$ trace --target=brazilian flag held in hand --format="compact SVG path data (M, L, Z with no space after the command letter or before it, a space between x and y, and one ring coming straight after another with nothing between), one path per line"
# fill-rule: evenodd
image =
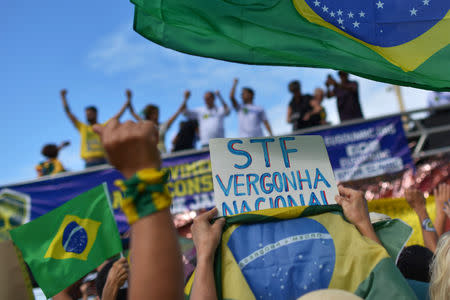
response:
M450 10L450 0L444 0L223 0L130 0L135 6L134 29L144 37L165 47L195 55L249 64L299 66L336 69L345 71L374 80L434 90L450 90Z
M106 185L101 185L80 195L56 209L43 216L10 231L14 243L21 251L24 259L30 267L34 277L46 296L51 297L69 286L94 269L106 260L122 251L121 241L115 220L110 207Z
M410 300L417 299L402 275L395 265L395 261L412 231L410 227L398 220L383 221L374 224L374 228L384 247L361 235L357 229L343 218L341 206L331 205L316 206L280 208L256 211L225 217L226 222L223 231L221 242L216 251L214 266L216 289L219 299L296 299L310 292L321 289L340 289L353 293L367 300L390 299L400 299ZM195 271L185 287L185 298L189 300L195 276Z

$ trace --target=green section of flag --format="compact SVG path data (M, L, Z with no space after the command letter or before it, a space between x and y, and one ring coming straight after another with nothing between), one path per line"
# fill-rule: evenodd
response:
M10 231L11 236L15 244L21 251L24 259L29 266L37 282L47 297L51 297L72 284L91 271L107 259L119 253L122 249L119 233L115 220L110 208L106 185L101 185L84 193L45 215Z
M450 90L450 73L448 67L450 60L450 46L445 46L429 56L426 60L412 71L404 71L392 62L396 59L389 60L360 42L328 28L309 22L299 13L291 0L252 1L218 0L192 0L188 1L176 0L155 1L151 0L131 0L135 5L134 28L137 32L146 38L165 47L190 54L230 61L251 64L297 66L328 68L346 71L362 77L394 84L437 90ZM439 44L447 44L444 40ZM435 41L429 40L430 45Z

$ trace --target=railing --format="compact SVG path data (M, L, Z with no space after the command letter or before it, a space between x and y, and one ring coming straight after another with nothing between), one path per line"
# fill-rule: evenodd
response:
M450 105L447 105L438 107L418 109L367 119L360 119L348 121L335 125L325 125L317 126L285 134L287 135L294 134L294 135L317 132L318 131L360 124L395 116L403 116L404 128L409 128L414 127L414 130L405 130L406 137L415 143L411 147L412 157L417 160L423 158L431 156L450 152L450 112L448 112L448 124L431 127L427 127L422 123L423 119L414 119L411 115L418 114L422 114L427 113L431 115L438 112L450 111ZM12 186L26 184L61 177L75 175L97 171L112 167L108 165L103 165L86 169L81 171L67 172L50 176L46 176L31 180L15 183L2 185L5 186ZM425 144L432 134L449 133L448 145L441 147L424 150ZM169 159L182 156L198 154L209 151L208 149L191 149L162 155L162 159Z

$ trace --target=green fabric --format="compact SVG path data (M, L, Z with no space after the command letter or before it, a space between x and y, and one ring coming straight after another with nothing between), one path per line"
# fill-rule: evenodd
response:
M399 256L406 243L409 239L413 231L412 227L411 227L402 221L398 219L393 219L375 223L373 226L376 232L384 247L391 257L397 262Z
M393 262L392 258L385 258L374 268L368 278L364 281L363 281L355 292L355 294L366 300L390 299L403 300L412 300L417 299L415 294L403 276Z
M47 297L51 297L72 284L91 271L107 259L119 253L122 249L119 233L114 217L111 211L109 200L106 193L107 189L105 185L101 185L80 195L49 213L10 231L12 239L22 253L24 259L30 267L35 279ZM87 234L87 241L93 243L90 247L81 248L82 253L73 253L79 249L79 243L83 244L83 239L79 237L83 230L72 230L68 238L62 239L63 245L57 238L58 234L65 231L69 226L64 227L62 222L68 218L77 218L87 220L92 223L99 224L94 230L88 226L81 226ZM54 258L60 255L68 255L69 253L77 258ZM56 251L49 257L45 257L50 249L58 249L63 251Z
M244 1L226 0L191 0L187 1L177 0L158 1L154 0L131 0L135 5L134 30L148 39L165 47L190 54L219 59L250 64L297 66L328 68L346 71L362 77L394 84L437 90L450 90L450 80L448 69L450 54L450 46L446 46L435 53L413 71L405 72L363 44L327 28L309 22L298 13L291 0L278 0L262 1L248 0Z

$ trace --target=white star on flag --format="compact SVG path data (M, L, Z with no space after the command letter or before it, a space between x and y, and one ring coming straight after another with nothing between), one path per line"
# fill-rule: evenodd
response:
M430 0L423 0L423 4L427 6L429 5Z
M324 12L328 12L328 7L324 5L322 8Z
M320 2L317 0L314 2L314 3L316 7L320 5Z
M352 12L349 12L348 15L349 18L353 18L353 16L354 16Z
M356 21L353 23L354 28L359 28L360 23Z
M414 8L410 10L411 16L414 16L412 15L416 16L417 14L417 10Z
M339 24L343 24L343 20L344 19L340 18L337 20Z
M365 14L362 10L359 14L359 15L361 18L366 16L365 15Z
M384 3L379 0L376 4L377 6L377 8L383 8L384 4Z
M339 9L337 12L338 16L342 16L343 13L342 10Z
M331 17L335 17L335 13L333 12L331 12L330 15Z

